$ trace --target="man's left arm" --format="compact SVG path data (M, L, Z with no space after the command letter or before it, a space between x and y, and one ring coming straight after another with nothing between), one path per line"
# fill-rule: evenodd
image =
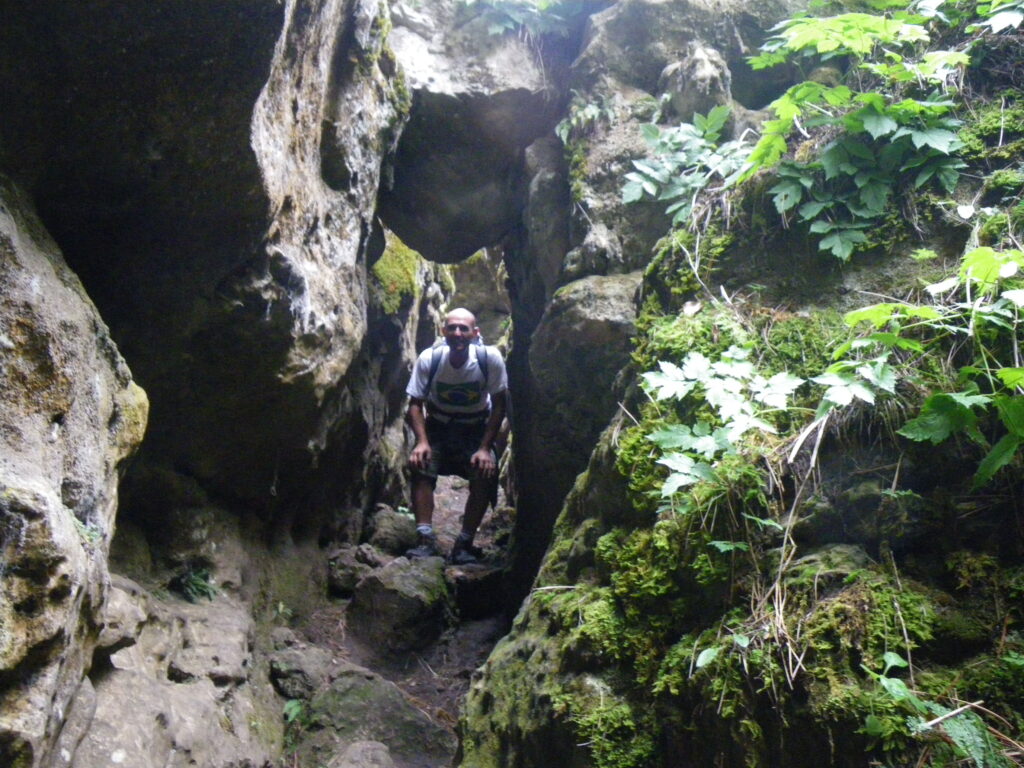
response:
M507 410L506 403L507 389L491 395L491 410L485 426L485 430L478 449L471 459L471 465L480 469L484 476L492 476L496 470L495 456L492 447Z

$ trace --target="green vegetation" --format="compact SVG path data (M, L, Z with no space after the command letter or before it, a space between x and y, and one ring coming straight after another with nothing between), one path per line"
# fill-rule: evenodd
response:
M423 263L421 256L403 243L393 233L387 233L387 244L384 252L371 268L371 273L373 280L372 288L382 310L387 316L396 314L405 306L409 306L418 295L420 286L419 273Z
M212 580L209 568L201 565L189 565L180 573L175 576L167 585L169 589L178 593L190 602L197 602L201 599L213 600L219 592Z
M802 226L817 239L819 248L846 262L855 251L879 246L871 234L887 217L897 196L930 187L952 195L969 158L983 155L1008 160L1020 154L1003 140L1016 138L1017 115L1001 105L997 129L992 118L980 120L961 137L955 96L964 68L972 61L966 51L936 49L930 46L960 17L939 3L916 3L910 12L888 2L889 16L849 12L826 18L800 16L781 23L750 63L755 70L785 64L819 72L814 66L839 61L841 69L829 69L843 81L817 76L792 86L768 107L775 116L763 124L759 140L753 146L738 138L719 147L715 144L728 116L725 106L672 129L644 126L654 156L634 163L636 170L626 176L622 200L632 202L647 196L667 201L675 223L694 225L703 206L727 193L742 194L747 182L759 173L773 173L778 180L769 190L779 215ZM986 27L1002 29L1014 22L1020 12L1015 5L978 6ZM999 134L998 147L988 147L994 132ZM789 143L799 134L801 144L795 148Z
M482 12L488 24L489 34L496 35L521 31L535 40L544 35L552 35L565 38L570 33L572 19L580 14L585 6L584 0L459 0L460 5L469 10Z

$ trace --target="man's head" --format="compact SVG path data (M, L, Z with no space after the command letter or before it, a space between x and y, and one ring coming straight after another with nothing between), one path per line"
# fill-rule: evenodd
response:
M463 351L467 349L469 344L474 343L479 334L475 316L469 310L462 308L452 309L447 315L442 331L447 344L452 350Z

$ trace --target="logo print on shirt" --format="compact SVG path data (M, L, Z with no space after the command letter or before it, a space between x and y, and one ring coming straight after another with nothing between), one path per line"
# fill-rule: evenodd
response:
M442 382L436 382L436 393L439 404L457 407L466 407L478 405L482 399L482 382L476 381L451 384Z

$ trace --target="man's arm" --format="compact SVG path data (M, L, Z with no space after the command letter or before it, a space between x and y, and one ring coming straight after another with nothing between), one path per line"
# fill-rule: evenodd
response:
M425 469L429 463L431 456L431 449L427 434L424 410L424 401L419 398L411 397L407 413L407 418L417 440L410 456L410 464L416 469Z
M501 391L491 396L491 411L488 418L480 446L471 458L470 462L472 466L477 467L486 476L492 476L496 470L496 466L492 447L506 413L506 391Z

